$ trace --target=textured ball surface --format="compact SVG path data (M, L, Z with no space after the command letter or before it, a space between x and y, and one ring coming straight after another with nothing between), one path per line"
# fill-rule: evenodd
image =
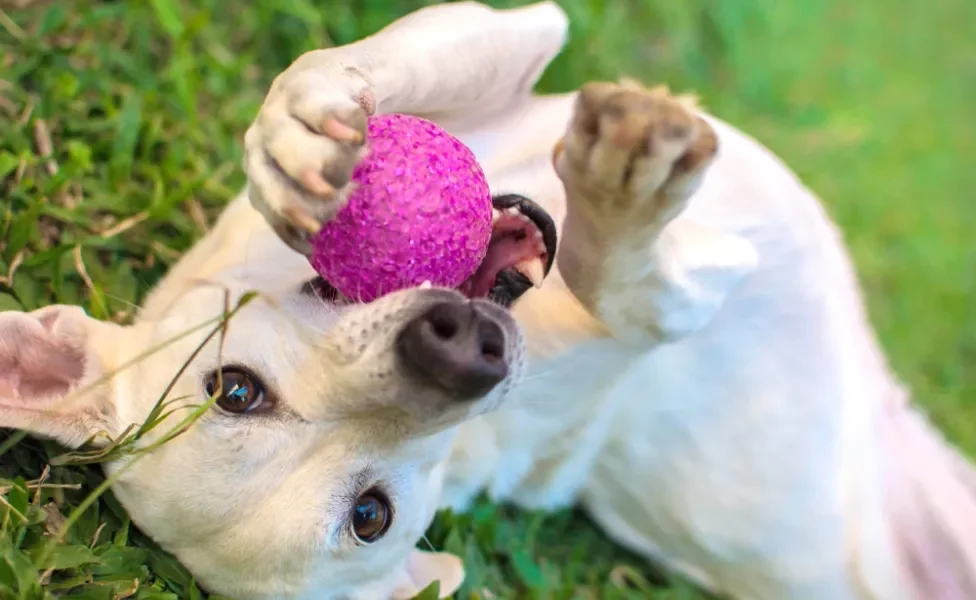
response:
M492 230L492 203L487 181L472 151L437 125L420 118L396 114L372 116L368 122L367 153L354 170L352 179L356 186L347 203L312 241L314 252L309 260L319 274L346 297L367 302L394 291L430 282L434 285L455 288L472 275L485 257Z

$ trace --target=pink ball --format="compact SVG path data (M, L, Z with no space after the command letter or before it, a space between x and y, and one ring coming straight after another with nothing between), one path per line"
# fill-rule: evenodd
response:
M456 288L473 274L486 255L492 228L492 202L487 181L472 151L437 125L420 118L397 114L373 116L368 122L367 155L354 170L352 179L357 186L346 204L312 241L314 252L309 259L316 272L349 299L367 302L389 293L429 282L436 286Z

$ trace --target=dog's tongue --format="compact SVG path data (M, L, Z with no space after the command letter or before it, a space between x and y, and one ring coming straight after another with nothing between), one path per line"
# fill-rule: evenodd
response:
M508 268L514 268L536 287L541 287L545 274L545 260L547 256L541 233L531 220L514 211L496 214L491 240L486 256L474 275L461 286L462 293L474 298L487 296L495 284L499 273Z
M508 268L513 268L523 275L536 287L540 287L544 278L544 265L541 258L531 244L509 240L503 240L492 246L477 272L466 282L471 287L463 291L472 297L482 297L488 295L494 285L500 272Z

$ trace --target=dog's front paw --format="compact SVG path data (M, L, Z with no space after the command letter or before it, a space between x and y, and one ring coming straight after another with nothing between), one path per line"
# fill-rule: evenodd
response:
M566 189L567 209L557 261L563 279L581 303L619 339L644 346L679 339L703 328L716 314L733 288L755 268L758 260L755 248L746 238L686 219L674 219L684 210L718 151L718 138L712 127L699 115L692 99L672 96L665 88L645 89L635 84L589 83L581 90L569 129L554 151L554 166Z
M634 83L588 83L580 90L574 115L567 133L554 150L554 166L566 188L572 208L583 212L581 216L591 223L615 229L662 227L681 212L707 166L717 151L717 138L712 128L696 114L692 98L672 96L664 87L645 89Z
M248 193L251 201L285 242L304 255L312 252L307 238L318 231L322 224L333 216L343 204L351 189L350 179L354 168L364 154L367 118L375 108L374 96L363 78L353 71L323 73L313 67L295 72L286 71L274 83L255 121L246 133L244 166L248 177Z

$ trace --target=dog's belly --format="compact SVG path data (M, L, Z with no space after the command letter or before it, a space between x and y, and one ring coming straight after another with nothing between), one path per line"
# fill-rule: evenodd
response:
M596 459L581 498L589 513L617 541L647 556L656 556L715 590L731 592L738 598L827 598L840 600L849 597L843 580L845 528L842 482L841 403L823 402L821 394L830 395L829 383L822 386L798 376L795 383L761 372L771 364L768 351L741 348L732 355L721 341L704 339L662 348L633 367L617 389L623 409L617 413L603 449Z

